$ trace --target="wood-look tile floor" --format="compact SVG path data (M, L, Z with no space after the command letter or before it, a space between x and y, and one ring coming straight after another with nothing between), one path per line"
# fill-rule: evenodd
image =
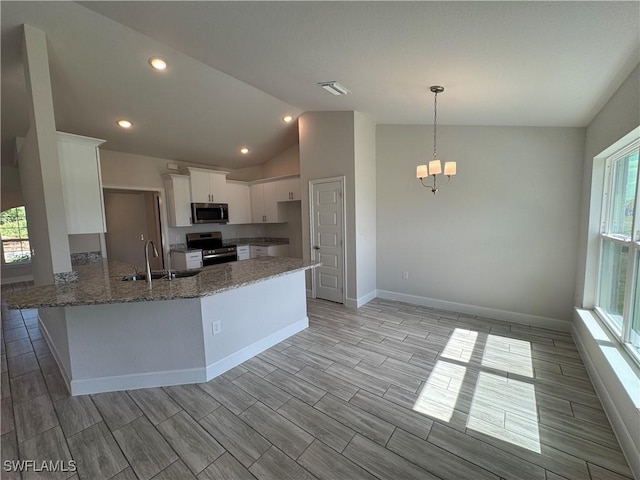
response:
M43 478L118 479L321 479L463 479L620 480L632 476L574 344L569 334L377 299L356 311L324 301L308 301L310 327L208 383L70 397L37 324L37 311L2 311L2 460L75 461L78 472L52 475ZM21 478L19 473L2 471L2 479ZM32 472L22 473L22 478L40 478Z

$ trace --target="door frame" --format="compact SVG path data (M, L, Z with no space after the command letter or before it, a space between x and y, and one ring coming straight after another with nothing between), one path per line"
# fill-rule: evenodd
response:
M310 242L309 246L310 250L310 258L314 260L313 247L315 234L314 229L315 224L314 219L315 217L313 191L315 185L324 183L339 182L341 190L342 222L341 226L342 240L342 271L343 281L342 304L346 306L347 290L347 271L346 267L347 263L346 236L346 194L345 190L346 176L337 176L311 180L309 182L309 208ZM316 298L316 276L315 269L312 269L311 282L311 298Z
M104 196L104 190L123 190L145 192L154 192L158 194L160 217L160 224L161 245L163 253L163 257L162 262L164 266L168 265L169 243L168 220L166 204L166 198L165 189L160 187L122 185L102 184L102 190ZM107 258L106 241L104 233L100 233L100 244L103 258Z

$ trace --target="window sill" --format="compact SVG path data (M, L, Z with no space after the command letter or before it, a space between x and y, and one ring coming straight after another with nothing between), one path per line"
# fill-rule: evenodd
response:
M613 335L604 324L595 311L576 308L577 317L580 322L586 331L590 336L591 341L595 344L599 353L606 362L606 366L614 373L621 385L637 409L640 409L640 369L634 360L624 347ZM585 339L579 334L582 332L577 332L583 347L588 348L589 346L585 344ZM592 362L598 359L591 358Z
M28 261L30 262L10 263L2 263L1 266L2 269L11 269L23 267L32 265L32 262Z

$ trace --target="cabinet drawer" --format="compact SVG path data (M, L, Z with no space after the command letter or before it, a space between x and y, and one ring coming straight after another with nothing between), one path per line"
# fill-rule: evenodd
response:
M268 256L268 247L264 246L253 246L253 244L250 248L250 253L251 258L254 258L262 256Z
M189 252L187 253L186 254L186 259L188 262L191 261L197 261L201 260L202 256L201 252Z

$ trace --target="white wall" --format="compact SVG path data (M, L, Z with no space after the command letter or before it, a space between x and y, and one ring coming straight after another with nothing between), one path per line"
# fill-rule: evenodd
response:
M300 164L299 145L296 144L263 164L263 172L264 178L278 177L281 176L297 174L300 172Z
M587 127L586 132L580 238L578 253L579 264L575 291L576 305L586 309L594 306L597 277L598 241L604 157L599 154L640 125L640 65L628 77ZM636 478L640 478L640 405L636 399L639 369L591 311L579 310L575 312L573 333L586 366L624 453Z
M627 78L608 102L594 118L588 126L586 132L583 184L582 203L578 256L579 260L575 294L575 304L585 308L593 308L597 278L597 267L600 202L602 194L602 184L599 180L592 184L594 174L602 177L604 167L602 162L594 168L594 158L618 140L640 125L640 64Z
M376 297L376 207L377 203L376 176L376 125L361 113L355 111L354 120L354 163L355 185L356 259L357 271L356 276L357 292L356 296L358 306Z
M355 183L354 150L354 112L345 112L306 112L298 118L299 130L300 166L302 197L302 213L303 223L302 236L303 258L310 259L309 195L308 190L309 180L345 176L346 232L345 236L346 274L345 282L347 298L357 299L356 274Z
M415 178L416 165L431 158L433 129L429 126L401 126L379 125L377 129L377 289L439 301L452 302L450 308L468 306L482 313L541 324L553 324L555 320L569 320L572 315L580 205L584 128L489 127L441 127L438 131L438 153L442 160L457 160L459 174L435 196ZM402 280L402 271L409 272L409 279Z
M35 285L53 284L55 274L71 271L71 265L62 187L61 174L57 152L56 130L50 79L46 38L44 32L24 24L23 62L27 87L27 101L30 127L18 156L18 161L22 193L26 210L32 256L32 268Z
M24 205L24 202L20 185L20 176L17 166L9 165L3 165L0 167L1 173L0 178L1 186L0 190L1 196L1 210L3 211L18 206Z
M19 206L24 205L24 201L20 184L20 176L17 166L9 165L2 165L0 168L1 172L0 177L1 184L0 189L1 196L0 207L2 211ZM4 254L0 255L1 280L2 284L31 280L33 279L31 264L21 265L6 265L4 262Z

